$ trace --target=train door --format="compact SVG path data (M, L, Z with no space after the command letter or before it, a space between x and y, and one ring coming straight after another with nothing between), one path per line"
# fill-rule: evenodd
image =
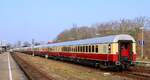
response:
M129 63L132 59L131 60L132 56L132 41L127 41L129 40L121 41L123 40L119 41L119 61L123 64Z

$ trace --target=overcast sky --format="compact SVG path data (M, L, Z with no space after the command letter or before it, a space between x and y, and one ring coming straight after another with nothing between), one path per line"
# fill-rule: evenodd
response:
M83 25L90 25L99 22L105 22L113 20L118 20L121 18L126 18L133 19L136 17L145 16L149 17L150 15L150 0L0 0L0 40L5 40L11 42L15 42L19 40L24 41L31 41L33 37L36 41L44 41L53 40L59 33L65 29L68 29L72 27L72 24Z

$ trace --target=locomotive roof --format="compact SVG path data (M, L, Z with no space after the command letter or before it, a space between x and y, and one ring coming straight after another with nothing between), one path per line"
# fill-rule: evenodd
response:
M86 45L95 44L110 43L118 42L120 40L132 40L130 41L135 42L134 38L132 36L125 34L122 34L118 35L113 35L101 37L96 38L82 39L83 40L70 41L57 43L47 44L49 45L45 45L35 46L38 47L45 47L60 46L66 46L81 45Z

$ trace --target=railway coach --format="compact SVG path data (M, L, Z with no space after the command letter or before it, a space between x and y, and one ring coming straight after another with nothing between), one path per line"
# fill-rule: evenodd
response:
M96 38L92 38L80 40L63 42L47 44L48 45L42 45L33 47L29 47L17 49L17 51L25 52L25 53L37 55L42 56L51 57L56 59L73 61L75 62L91 64L104 68L121 69L128 69L132 64L133 66L136 59L136 43L133 37L129 35L125 34L121 34L119 35L113 35L101 37Z

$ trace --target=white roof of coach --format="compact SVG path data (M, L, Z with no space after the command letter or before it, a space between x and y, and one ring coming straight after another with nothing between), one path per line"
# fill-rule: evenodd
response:
M114 38L113 42L118 42L120 40L131 40L132 42L136 42L134 38L132 36L125 34L119 34L121 35L116 35Z
M113 35L101 37L95 38L86 39L73 41L62 42L58 43L54 43L43 46L43 47L54 46L65 46L78 45L83 45L88 44L86 45L91 44L96 44L105 43L109 43L118 42L120 40L132 40L130 41L135 42L134 38L132 36L125 34L121 34L119 35Z
M46 45L40 45L35 47L35 48L44 47L61 46L66 46L81 45L85 45L96 44L107 43L111 43L118 42L120 40L132 40L130 41L135 42L134 38L132 36L125 34L121 34L119 35L113 35L101 37L95 38L85 39L73 41L62 42L58 43L54 43Z

